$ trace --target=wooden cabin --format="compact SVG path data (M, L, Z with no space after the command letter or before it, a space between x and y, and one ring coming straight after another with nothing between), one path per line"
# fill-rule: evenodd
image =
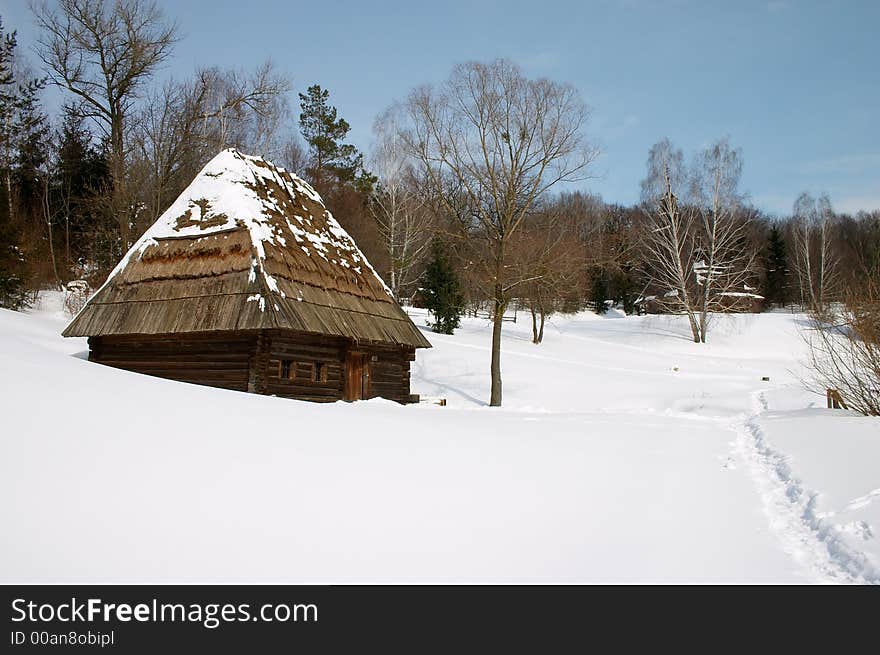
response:
M224 388L321 402L381 397L403 403L419 401L410 392L410 366L417 350L431 345L404 312L354 242L325 207L314 189L296 176L257 157L251 157L230 149L217 155L152 227L137 241L102 286L65 329L64 336L88 336L91 361L159 377Z

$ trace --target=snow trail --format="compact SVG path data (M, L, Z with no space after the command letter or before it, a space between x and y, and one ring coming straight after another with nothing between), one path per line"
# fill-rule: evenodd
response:
M761 414L770 408L763 390L751 393L754 413L733 423L731 428L737 435L736 450L748 465L771 526L781 540L786 551L819 582L853 584L880 584L880 572L872 564L866 555L845 542L839 528L816 510L817 492L810 489L794 474L784 454L771 446L757 420Z
M789 315L761 315L752 334L721 335L711 352L687 348L677 339L646 336L642 321L571 320L573 335L549 335L539 351L511 339L505 355L505 408L486 409L488 336L485 327L469 319L453 338L439 337L413 368L414 392L449 396L450 406L399 406L381 401L321 406L176 383L82 362L85 340L62 340L58 333L65 319L48 305L32 316L0 310L0 348L10 372L2 396L9 418L0 442L0 492L15 503L0 503L0 520L15 537L0 546L0 579L30 582L152 580L279 582L626 582L879 583L880 557L872 525L880 525L880 482L876 467L880 423L807 407L817 399L798 390L791 368ZM35 421L35 398L52 398L56 411ZM98 514L119 517L100 531L82 530ZM97 398L112 398L99 422L89 417ZM59 558L57 543L77 534L76 545ZM635 338L653 344L655 352L627 347ZM255 416L274 429L253 434ZM149 421L133 421L146 407L154 408ZM521 326L504 325L516 335L528 332Z

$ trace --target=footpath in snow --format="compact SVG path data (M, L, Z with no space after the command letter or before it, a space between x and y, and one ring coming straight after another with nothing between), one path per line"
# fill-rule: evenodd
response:
M776 313L718 318L709 345L691 344L676 317L553 317L541 346L532 345L526 321L504 325L504 408L486 408L490 330L485 321L467 319L455 336L428 335L435 348L419 352L413 371L413 392L447 398L448 405L399 406L382 400L324 406L187 385L102 367L85 361L86 341L58 336L66 319L48 297L45 306L25 314L0 310L0 354L6 363L1 400L5 426L0 441L0 518L7 536L0 545L0 582L877 582L880 557L880 422L820 407L821 399L800 389L798 315ZM425 324L424 313L412 309L416 324Z

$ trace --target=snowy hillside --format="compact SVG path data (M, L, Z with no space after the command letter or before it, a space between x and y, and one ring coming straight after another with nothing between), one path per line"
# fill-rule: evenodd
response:
M487 408L490 328L485 321L467 318L455 336L429 335L434 349L419 352L413 367L413 392L448 399L448 406L401 406L382 400L325 406L188 385L107 368L85 361L86 341L58 336L67 319L47 296L44 306L24 315L0 309L0 351L4 364L0 450L1 582L880 582L880 421L824 408L824 401L799 386L798 315L779 313L718 318L709 345L696 346L685 339L686 326L672 317L553 317L543 345L532 345L526 320L504 326L504 408ZM424 325L425 314L411 310L417 324Z

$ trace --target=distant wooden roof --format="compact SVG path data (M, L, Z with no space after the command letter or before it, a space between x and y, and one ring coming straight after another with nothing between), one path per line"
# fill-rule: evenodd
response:
M431 346L397 303L362 253L326 208L313 188L296 176L257 157L248 156L231 149L221 152L207 165L184 192L129 251L104 284L63 332L65 336L93 336L123 334L146 334L279 328L416 347Z

